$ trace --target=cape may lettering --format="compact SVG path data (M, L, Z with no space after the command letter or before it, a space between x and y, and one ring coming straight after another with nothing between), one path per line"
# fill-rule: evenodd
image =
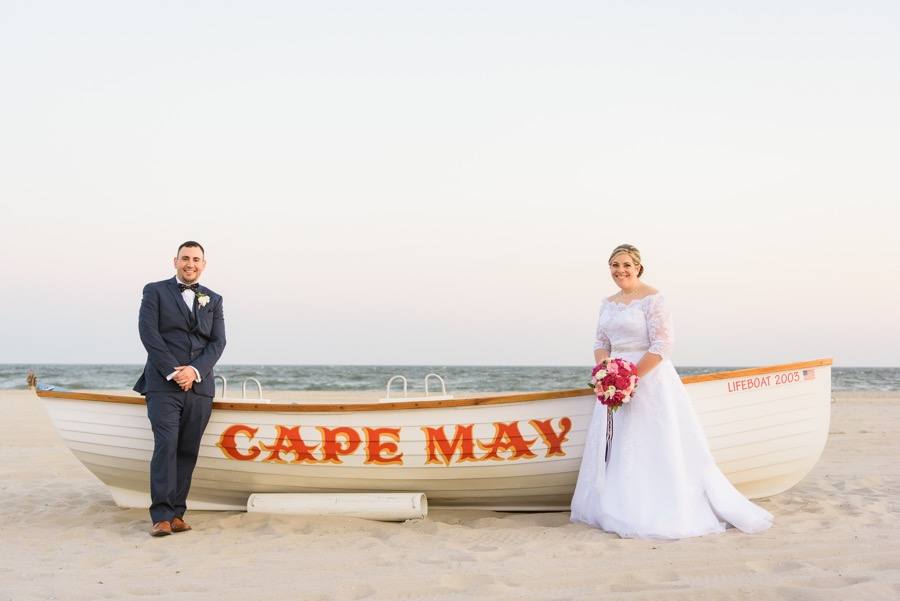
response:
M475 436L475 424L440 425L406 429L407 442L403 442L402 427L352 427L348 426L308 428L305 438L300 425L253 426L245 424L231 424L221 433L217 445L227 459L242 461L300 464L342 464L347 457L360 456L364 465L404 465L406 461L417 464L447 466L466 462L527 460L539 457L566 456L564 446L573 423L568 418L493 423L493 435L481 438ZM539 439L544 445L535 445Z

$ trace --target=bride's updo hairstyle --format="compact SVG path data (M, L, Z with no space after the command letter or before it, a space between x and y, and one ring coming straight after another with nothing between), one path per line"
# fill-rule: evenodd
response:
M612 252L607 263L611 263L612 260L617 254L624 253L628 254L639 268L638 277L641 277L644 271L644 268L642 264L640 251L634 246L630 244L619 244Z

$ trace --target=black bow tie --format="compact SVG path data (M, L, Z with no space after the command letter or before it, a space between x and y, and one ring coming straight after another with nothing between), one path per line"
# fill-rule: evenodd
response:
M179 283L178 284L179 288L182 293L186 290L189 289L195 292L199 289L199 285L200 284L196 283L190 285Z

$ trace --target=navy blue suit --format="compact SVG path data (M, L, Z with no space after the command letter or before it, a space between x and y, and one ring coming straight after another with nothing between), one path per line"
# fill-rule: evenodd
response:
M213 369L226 345L222 301L222 296L200 285L198 292L209 296L209 302L202 308L195 299L192 312L183 298L175 277L168 280L148 284L144 287L139 316L139 334L148 356L144 371L133 389L146 397L148 415L154 432L154 450L151 462L150 478L152 503L150 509L151 518L154 523L183 516L186 509L186 500L203 433L210 417L215 386ZM174 382L166 379L176 366L189 365L197 369L202 381L194 383L190 391L185 392Z

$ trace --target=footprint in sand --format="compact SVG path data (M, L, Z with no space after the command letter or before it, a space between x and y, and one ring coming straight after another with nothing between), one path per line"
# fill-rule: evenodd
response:
M347 599L352 600L363 599L372 595L375 593L375 589L371 586L367 584L358 583L356 584L339 586L335 592L333 599Z
M499 548L497 546L489 545L477 544L469 548L469 551L476 552L490 552L495 551Z
M792 561L751 561L746 564L748 568L758 573L778 573L802 569L804 565L798 562Z
M861 583L870 581L872 578L862 577L856 577L837 575L830 575L812 578L804 581L795 583L802 587L822 589L833 589L842 588L855 585Z
M424 557L418 560L418 563L427 564L444 565L450 562L477 562L476 558L469 554L457 550L443 549L436 554Z
M487 574L475 574L453 573L451 574L445 574L440 577L438 581L439 585L453 590L480 589L495 582L495 578Z
M438 523L430 520L409 520L404 523L403 527L419 534L428 534L432 535L438 533Z

